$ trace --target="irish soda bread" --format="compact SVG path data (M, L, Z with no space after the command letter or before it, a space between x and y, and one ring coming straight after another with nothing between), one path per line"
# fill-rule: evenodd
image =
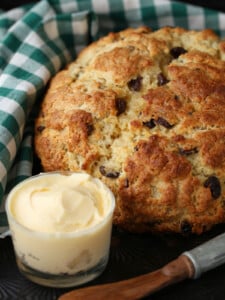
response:
M35 147L44 171L62 170L85 171L103 180L113 191L117 200L114 223L127 230L138 232L161 232L202 233L216 224L225 222L225 43L210 30L198 32L177 28L166 27L153 32L145 26L110 34L84 49L76 60L52 79L42 104L35 128Z

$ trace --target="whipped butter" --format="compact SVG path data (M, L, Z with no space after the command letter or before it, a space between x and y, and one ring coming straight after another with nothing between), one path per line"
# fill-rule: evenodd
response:
M68 176L66 175L56 174L49 176L41 176L32 181L29 181L20 186L14 194L11 204L11 211L15 219L24 226L32 230L40 232L71 232L94 226L103 220L110 210L112 205L107 191L101 182L92 180L94 179L88 174L79 174L75 173Z
M106 265L108 258L111 235L112 219L115 203L114 197L111 191L99 180L85 173L59 173L52 172L39 174L30 178L17 185L10 193L7 200L6 209L16 255L18 266L25 275L35 282L46 285L54 286L54 280L48 282L44 279L29 275L31 270L35 275L35 271L47 274L51 277L51 274L62 279L62 284L59 279L56 286L71 286L83 283L92 279L99 275L99 269L102 272ZM87 275L89 271L91 272L89 278ZM86 274L82 279L82 273ZM79 274L78 278L75 274Z

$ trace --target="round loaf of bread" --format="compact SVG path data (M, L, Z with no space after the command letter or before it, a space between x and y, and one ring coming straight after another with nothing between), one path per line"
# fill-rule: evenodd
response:
M65 170L87 172L105 182L116 196L116 208L114 216L114 223L124 229L135 232L175 232L199 234L217 224L225 222L225 43L212 30L192 31L179 28L166 27L153 32L145 26L134 29L130 28L117 33L112 33L91 44L81 52L77 59L66 68L58 73L51 81L43 101L35 126L35 149L44 171Z

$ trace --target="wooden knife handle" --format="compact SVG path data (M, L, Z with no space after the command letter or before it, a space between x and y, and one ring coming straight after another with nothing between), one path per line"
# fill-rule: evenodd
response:
M130 279L112 283L99 285L95 286L91 286L86 288L79 288L64 294L58 298L60 300L91 300L95 299L102 300L112 300L116 299L125 300L131 300L140 299L167 286L191 277L192 277L194 273L193 266L189 259L185 256L181 256L176 259L165 266L161 269L147 274L138 276Z

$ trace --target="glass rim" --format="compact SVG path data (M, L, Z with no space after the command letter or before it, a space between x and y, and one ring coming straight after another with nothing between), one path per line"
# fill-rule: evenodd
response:
M51 171L47 172L41 172L37 174L30 176L14 186L8 194L6 198L5 207L9 225L10 230L10 221L18 226L22 229L33 235L41 236L44 237L49 238L50 235L53 238L62 237L62 234L64 237L71 238L78 237L82 235L88 235L97 230L105 224L110 219L114 212L115 206L115 196L107 185L99 179L85 172L67 171ZM27 182L31 181L35 181L39 177L44 176L59 175L63 175L68 176L74 174L86 174L90 176L94 181L103 186L105 190L106 190L110 200L110 205L109 210L102 220L96 224L92 226L85 228L77 230L66 232L60 231L50 232L46 232L34 230L27 227L22 224L16 220L11 211L10 206L12 200L12 196L20 187L22 185Z

